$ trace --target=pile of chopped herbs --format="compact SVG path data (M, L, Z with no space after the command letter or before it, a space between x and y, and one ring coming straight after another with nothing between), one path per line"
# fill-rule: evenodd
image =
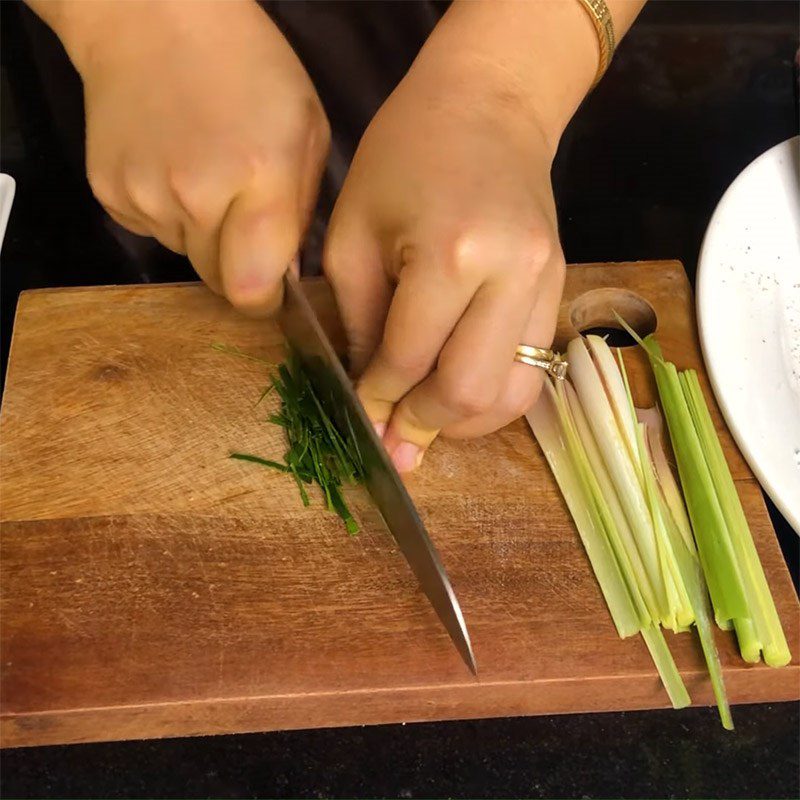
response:
M274 391L280 398L280 410L268 417L267 421L283 428L288 446L283 463L247 453L233 452L229 458L250 462L291 475L295 480L304 506L310 506L310 501L306 486L317 483L323 493L328 510L339 515L349 534L359 532L359 524L352 515L343 496L343 485L363 483L364 474L363 461L348 417L346 430L342 431L335 421L335 416L326 406L314 388L309 376L297 356L291 352L286 361L277 367L259 401ZM262 360L236 349L215 343L213 349L254 360Z

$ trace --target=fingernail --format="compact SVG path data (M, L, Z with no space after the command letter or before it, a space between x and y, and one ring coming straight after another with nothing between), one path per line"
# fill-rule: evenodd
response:
M396 467L399 472L410 472L419 466L423 457L423 452L419 446L409 442L402 442L393 449L391 457Z
M375 431L379 439L383 438L387 426L385 422L374 422L373 425Z

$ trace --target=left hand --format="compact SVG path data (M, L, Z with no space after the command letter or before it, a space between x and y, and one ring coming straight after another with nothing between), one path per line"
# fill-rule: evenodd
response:
M544 378L543 370L513 362L515 349L521 343L549 348L554 334L565 271L549 174L555 148L537 114L535 101L518 93L503 72L479 64L448 64L442 53L424 51L376 116L363 137L331 219L325 251L325 268L336 294L351 349L351 363L360 377L358 393L399 470L414 469L438 433L467 438L496 430L524 413L535 402Z

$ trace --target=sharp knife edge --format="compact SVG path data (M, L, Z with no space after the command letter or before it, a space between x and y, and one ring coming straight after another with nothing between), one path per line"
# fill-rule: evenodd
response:
M434 609L468 667L477 675L477 668L468 632L459 603L437 552L400 477L385 451L343 367L297 279L293 274L287 273L285 280L285 297L279 321L288 340L324 393L331 392L350 414L350 421L365 464L365 485Z

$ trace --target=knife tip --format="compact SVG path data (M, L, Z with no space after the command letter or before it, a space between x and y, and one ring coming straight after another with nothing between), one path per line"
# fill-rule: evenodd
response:
M477 665L472 648L471 643L468 638L463 638L459 644L459 651L464 661L474 676L477 676L478 672Z

